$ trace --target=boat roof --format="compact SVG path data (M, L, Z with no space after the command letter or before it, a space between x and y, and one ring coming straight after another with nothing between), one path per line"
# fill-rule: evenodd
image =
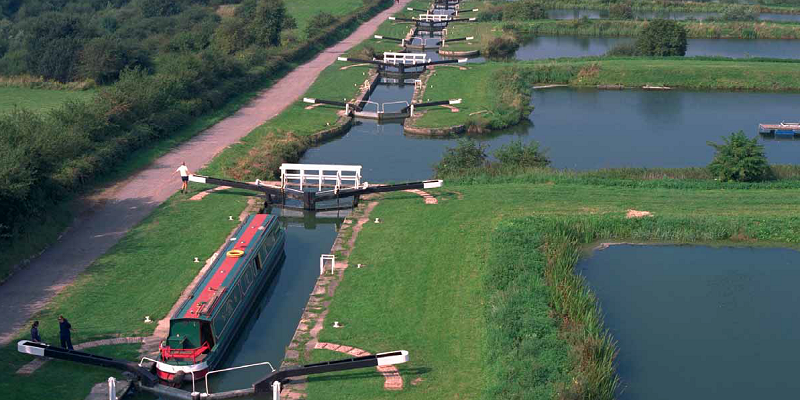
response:
M200 319L209 320L213 316L213 312L201 316L200 311L209 302L216 301L235 280L247 264L256 250L264 235L270 231L269 226L276 221L276 217L268 214L256 214L248 217L237 230L209 269L194 289L190 298L185 301L177 312L173 315L172 319ZM231 257L226 254L232 250L244 250L244 255L240 257Z

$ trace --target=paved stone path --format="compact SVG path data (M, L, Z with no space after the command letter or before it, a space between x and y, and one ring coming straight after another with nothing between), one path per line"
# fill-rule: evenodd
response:
M410 189L404 191L407 192L419 195L420 196L424 198L425 204L438 204L438 200L432 195L422 190L416 189Z
M385 377L384 387L385 390L402 390L404 385L403 380L397 369L394 365L388 365L384 366L376 366L377 370ZM347 354L354 357L358 357L370 355L369 352L354 347L322 342L317 342L314 347L316 349L324 349Z
M184 160L192 172L206 164L218 153L285 109L304 93L322 70L335 61L337 56L364 40L370 38L379 25L392 14L401 10L409 0L402 1L363 24L347 38L325 50L314 59L294 70L233 115L213 126L154 162L149 166L131 177L84 200L83 210L60 239L32 261L28 266L15 274L0 287L0 346L9 343L34 313L40 310L58 293L73 282L75 277L119 240L130 229L179 189L180 182L172 173Z
M90 348L109 345L130 344L136 344L141 343L146 339L143 337L126 337L122 338L118 338L106 339L82 343L74 345L74 350L78 351ZM17 374L25 375L29 375L33 373L47 362L50 358L42 357L38 357L26 364L16 371Z

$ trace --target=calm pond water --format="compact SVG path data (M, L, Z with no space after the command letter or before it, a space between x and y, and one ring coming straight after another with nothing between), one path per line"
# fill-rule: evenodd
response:
M721 137L742 129L750 136L755 136L758 123L800 119L797 106L800 102L800 94L726 92L646 91L631 90L619 91L579 90L568 88L554 88L534 91L532 102L535 108L530 117L532 122L486 136L472 136L490 147L489 152L518 138L524 141L536 140L546 149L554 167L582 170L617 167L682 167L707 165L713 157L713 148L707 145L707 141L721 142ZM435 139L404 135L400 124L382 124L364 120L342 137L308 151L302 161L312 163L346 163L364 165L363 175L367 181L378 183L430 178L433 174L432 165L439 161L446 148L455 146L456 138ZM792 164L799 162L800 141L764 141L766 152L771 163ZM394 86L384 86L375 91L383 98L399 98L391 95L392 91L405 93L407 89Z
M800 252L785 249L763 248L717 248L698 246L643 246L623 245L596 252L576 266L576 271L584 276L599 300L605 316L605 324L618 342L618 372L624 386L618 400L725 399L729 400L793 398L800 389L795 366L800 355L796 334L800 329L800 292L795 285L800 279Z
M707 165L713 157L713 148L706 145L707 141L721 142L721 137L742 129L751 137L757 136L757 123L799 119L800 94L729 92L647 91L636 90L608 91L588 89L555 88L534 91L532 102L535 108L530 118L533 123L528 137L538 141L547 149L555 167L584 170L588 169L618 167L682 167ZM766 153L770 163L796 164L798 160L798 141L764 141Z
M774 40L760 39L756 40L738 39L688 39L688 43L686 56L715 56L735 58L759 57L795 59L800 58L800 41L790 40ZM617 44L631 43L636 39L630 38L574 36L538 36L520 47L516 54L516 58L520 60L529 60L550 58L571 57L600 56L606 53Z
M634 11L634 15L636 19L653 19L658 18L680 20L692 19L699 20L704 20L710 17L718 17L721 13L707 12L667 12L645 11ZM592 19L605 19L609 18L609 10L563 9L557 10L548 10L547 13L549 19L566 20L579 19L585 17ZM788 22L800 22L800 15L786 14L763 13L759 15L759 20L765 21Z

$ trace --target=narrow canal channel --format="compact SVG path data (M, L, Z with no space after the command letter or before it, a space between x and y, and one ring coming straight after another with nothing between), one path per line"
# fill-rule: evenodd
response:
M800 355L796 334L800 329L800 292L796 287L800 274L800 251L772 248L717 248L698 246L643 246L621 245L603 250L580 262L576 268L586 279L599 299L605 318L605 325L618 343L618 371L624 387L618 396L619 400L725 399L730 400L794 398L800 389L800 382L797 378L796 363Z

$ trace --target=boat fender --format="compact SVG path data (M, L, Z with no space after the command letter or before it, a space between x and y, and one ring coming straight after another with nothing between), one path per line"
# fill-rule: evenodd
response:
M226 253L228 257L237 258L238 258L244 255L244 251L243 250L235 249L233 250L231 250Z
M173 376L171 382L170 382L173 387L178 387L182 384L184 379L185 373L184 371L177 371Z

